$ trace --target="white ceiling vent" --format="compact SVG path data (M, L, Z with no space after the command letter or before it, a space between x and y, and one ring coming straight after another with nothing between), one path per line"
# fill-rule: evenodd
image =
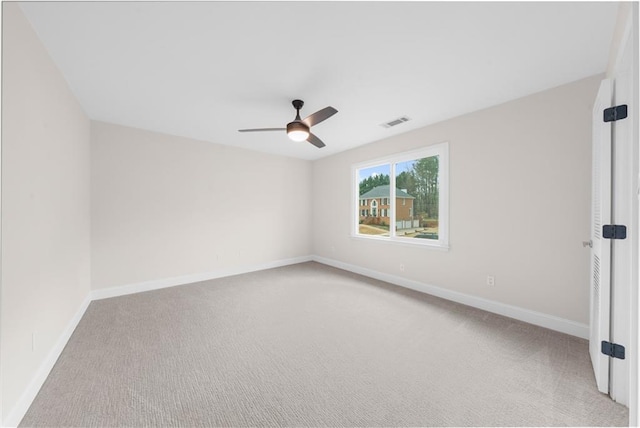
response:
M390 128L398 125L401 124L410 120L410 118L404 116L379 125L385 128Z

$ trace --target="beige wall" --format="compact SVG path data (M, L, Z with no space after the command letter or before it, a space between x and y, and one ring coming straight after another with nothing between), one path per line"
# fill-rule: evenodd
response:
M296 257L310 254L311 162L267 154L99 122L91 122L91 145L92 285L95 289L261 264Z
M3 6L2 117L2 290L0 331L1 359L2 421L6 419L89 293L90 289L89 149L90 123L59 72L38 39L16 3L4 2ZM35 334L35 350L32 350L32 334Z
M313 234L314 254L348 264L539 312L588 325L589 292L589 251L580 244L589 239L590 198L591 114L592 105L601 76L595 76L583 80L377 142L313 162ZM450 143L450 251L442 251L350 238L352 204L351 164L446 141ZM495 287L486 286L487 275L495 276Z

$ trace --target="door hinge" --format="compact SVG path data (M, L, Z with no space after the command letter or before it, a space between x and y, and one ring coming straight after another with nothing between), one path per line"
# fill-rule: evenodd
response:
M606 355L615 358L621 359L625 359L625 347L621 345L605 341L601 341L601 352Z
M610 122L619 120L623 119L627 117L627 104L616 106L609 108L605 109L603 114L604 122Z
M626 239L627 233L625 225L603 225L602 234L603 238L610 239Z

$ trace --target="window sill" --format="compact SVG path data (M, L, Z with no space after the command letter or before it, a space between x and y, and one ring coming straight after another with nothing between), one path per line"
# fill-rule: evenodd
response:
M416 238L398 238L380 237L351 234L350 238L354 240L385 243L403 246L425 248L425 249L448 252L450 248L449 245L442 244L435 242L421 241L415 242Z

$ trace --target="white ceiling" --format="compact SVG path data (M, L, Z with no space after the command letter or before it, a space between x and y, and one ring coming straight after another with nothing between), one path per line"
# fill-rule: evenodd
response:
M120 124L229 145L307 159L315 159L605 71L618 5L612 2L531 2L527 3L443 2L24 2L20 5L90 118ZM302 118L330 104L340 112L312 129L328 146L322 149L288 140L285 133L237 133L240 128L283 127L296 115L290 102L297 97L305 101ZM388 130L379 125L404 114L413 120Z

